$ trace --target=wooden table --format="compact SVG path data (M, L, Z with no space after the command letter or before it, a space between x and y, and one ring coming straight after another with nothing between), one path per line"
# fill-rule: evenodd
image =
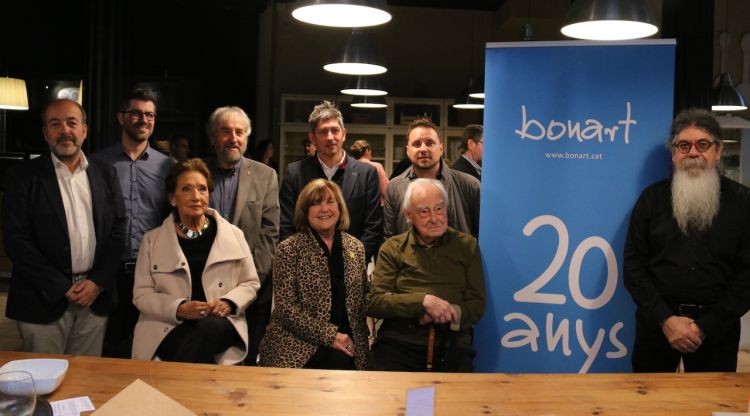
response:
M643 416L648 415L710 416L712 411L746 412L750 381L749 373L637 374L475 374L405 373L305 370L186 364L83 357L40 355L0 351L0 365L15 359L52 357L68 359L70 366L64 382L48 399L55 400L88 395L97 408L133 381L139 378L198 414L209 416L244 415L405 415L406 389L436 385L435 415L517 415L522 416L559 415Z

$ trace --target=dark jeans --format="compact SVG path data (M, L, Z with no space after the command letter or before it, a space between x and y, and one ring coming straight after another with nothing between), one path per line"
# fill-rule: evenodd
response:
M682 357L686 372L735 372L737 367L737 358L740 335L740 323L739 319L728 322L715 334L705 339L700 347L693 353L681 353L671 348L661 328L657 324L637 316L636 323L636 335L633 349L632 362L634 372L675 372Z
M427 346L409 344L390 339L378 339L372 346L373 370L380 371L402 371L419 372L428 371L426 368ZM473 372L473 359L477 353L471 348L451 346L436 337L436 344L434 350L432 371L441 372L456 372L469 373Z
M233 345L241 343L241 338L230 321L226 318L210 316L197 320L185 321L174 328L162 341L155 354L164 361L216 364L215 356Z
M102 355L105 357L122 358L131 358L132 344L134 329L139 317L139 312L133 303L134 268L130 266L126 268L123 262L118 272L116 284L116 293L117 303L114 309L109 316L103 344L103 348Z

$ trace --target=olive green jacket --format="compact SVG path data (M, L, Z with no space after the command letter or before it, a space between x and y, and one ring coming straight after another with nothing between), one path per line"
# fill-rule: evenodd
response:
M485 304L485 289L483 269L479 247L475 238L470 235L449 228L436 244L429 248L419 245L413 226L408 232L389 238L381 247L373 276L369 298L368 316L384 319L377 336L413 344L427 344L428 325L419 325L417 321L424 313L422 302L425 294L431 294L460 307L461 314L459 343L466 345L472 344L468 331L481 317Z

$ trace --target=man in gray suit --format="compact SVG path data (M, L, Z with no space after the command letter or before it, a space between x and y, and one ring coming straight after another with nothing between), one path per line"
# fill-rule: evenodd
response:
M251 130L251 121L245 112L239 107L220 107L211 114L207 124L207 134L215 150L216 156L206 160L214 180L214 189L210 197L210 206L215 209L225 218L242 230L252 253L254 262L261 282L261 288L257 300L246 310L249 330L249 349L246 364L255 366L259 345L270 317L272 290L271 272L273 259L279 236L279 216L278 181L276 173L272 168L243 156L247 148L247 140Z

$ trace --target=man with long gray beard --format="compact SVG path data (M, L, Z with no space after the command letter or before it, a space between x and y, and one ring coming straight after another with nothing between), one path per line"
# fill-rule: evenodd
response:
M720 125L709 111L692 109L679 113L672 124L669 144L674 168L673 177L650 186L642 193L633 210L624 251L624 283L637 305L635 343L633 348L632 363L634 372L674 372L682 359L686 371L736 371L740 329L740 317L750 309L750 189L719 174L718 166L723 148Z

